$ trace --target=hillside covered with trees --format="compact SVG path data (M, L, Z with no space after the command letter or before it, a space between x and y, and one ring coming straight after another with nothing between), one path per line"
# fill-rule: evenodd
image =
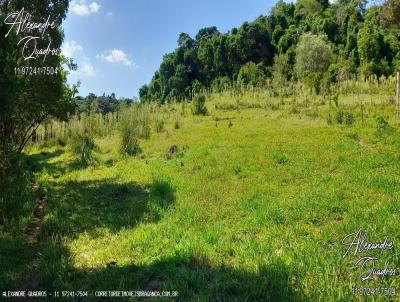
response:
M329 87L330 83L345 80L355 76L370 77L388 76L400 69L400 48L399 31L400 3L396 0L390 0L378 5L368 5L367 0L340 0L330 4L328 0L299 0L294 3L287 3L280 1L273 7L268 15L259 17L252 22L246 22L239 28L234 28L224 35L215 27L202 28L194 38L185 33L179 35L178 46L173 52L165 55L159 69L155 73L150 83L141 87L139 94L142 101L153 101L164 102L173 99L177 100L190 99L192 95L207 87L219 90L238 84L256 86L272 80L281 84L287 81L300 80L319 93L322 87Z

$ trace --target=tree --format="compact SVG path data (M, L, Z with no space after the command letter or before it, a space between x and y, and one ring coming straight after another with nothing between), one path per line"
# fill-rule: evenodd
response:
M237 81L239 85L248 85L257 86L257 85L262 83L265 78L261 65L258 65L253 62L250 62L246 64L240 69L238 76Z
M279 84L284 85L292 76L292 74L293 66L290 65L288 55L286 54L277 54L274 59L273 72L273 76L274 78Z
M198 41L202 41L200 40L207 39L205 40L212 38L213 36L217 36L221 34L220 33L217 28L218 27L212 26L214 27L209 27L201 29L199 31L195 38Z
M382 12L382 16L381 14L383 24L387 26L389 26L400 27L400 1L396 0L386 0L383 7Z
M63 35L60 24L66 15L69 0L39 0L25 1L9 0L0 2L0 128L0 220L10 209L7 204L13 208L17 205L13 201L17 199L15 192L15 186L19 186L15 182L16 177L23 172L20 163L20 154L39 125L49 117L53 117L66 120L69 112L74 110L73 96L76 92L76 87L70 88L66 83L66 72L61 69L62 63L68 63L72 68L73 65L57 53L47 56L43 63L43 58L26 60L22 57L21 48L18 44L25 33L16 33L16 26L12 27L6 20L10 21L10 14L14 12L21 12L24 7L24 14L30 13L32 22L44 22L49 15L57 26L48 28L42 38L35 40L37 49L46 49L50 40L52 49L60 49L63 39ZM15 73L15 67L28 65L32 67L50 66L58 69L58 73L52 75L20 76ZM41 36L36 30L28 34ZM27 48L32 51L34 47L30 43ZM21 192L21 186L17 189Z
M178 46L180 47L189 48L189 49L194 47L195 44L194 41L189 35L185 33L181 33L178 40Z
M297 71L301 77L309 73L322 73L326 71L333 60L333 53L329 44L327 40L326 36L319 35L315 35L310 33L306 33L301 36L296 49L296 67Z
M310 33L306 33L301 36L296 49L296 69L300 78L311 88L314 89L317 94L319 94L324 72L326 72L333 61L333 54L328 42L326 36L316 35Z

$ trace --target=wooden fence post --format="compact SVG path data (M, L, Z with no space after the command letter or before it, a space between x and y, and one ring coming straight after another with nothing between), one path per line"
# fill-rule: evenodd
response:
M396 120L399 121L400 121L400 72L397 72L397 84L396 103Z

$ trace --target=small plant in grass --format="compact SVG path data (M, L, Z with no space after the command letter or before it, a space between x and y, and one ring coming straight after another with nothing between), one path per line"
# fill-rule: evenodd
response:
M284 210L276 205L270 205L268 212L268 215L271 220L276 224L278 225L282 225L286 223L286 219Z
M350 125L354 124L355 120L355 117L353 113L349 112L345 112L344 117L344 122L346 125Z
M379 116L376 118L377 128L379 132L382 132L388 129L389 128L389 124L383 116Z
M272 153L272 159L277 163L281 165L286 164L289 160L285 154L279 151Z
M174 124L174 128L177 130L181 128L181 123L179 119L177 119Z
M196 115L207 115L208 113L208 111L205 102L206 104L206 97L203 95L198 95L194 97L193 102L193 114Z
M341 110L340 110L336 112L336 116L335 117L336 123L341 124L343 124L344 118L344 112Z
M337 109L339 106L339 92L338 94L337 92L332 95L332 100L334 103Z
M242 169L240 165L238 164L234 164L233 167L232 167L235 174L235 175L239 175L242 171Z
M300 113L300 111L295 103L293 104L292 105L290 111L291 114L296 114Z
M330 112L329 111L327 118L327 123L328 125L332 125L333 123L333 118Z

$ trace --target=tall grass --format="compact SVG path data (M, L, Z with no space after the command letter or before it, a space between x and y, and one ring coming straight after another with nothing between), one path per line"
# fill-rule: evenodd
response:
M285 111L300 118L305 117L314 119L321 118L329 124L335 123L349 125L363 123L369 119L374 124L376 116L382 116L390 122L393 118L391 112L394 106L395 84L395 77L381 78L372 77L367 79L353 78L332 85L326 90L321 91L321 95L316 95L300 82L289 82L283 87L270 79L261 87L245 87L234 85L227 86L223 88L204 90L202 95L195 96L190 105L194 114L209 114L219 119L220 112L244 109L264 109L276 112ZM32 143L46 146L57 145L65 146L67 144L72 145L74 150L80 154L83 162L91 162L91 154L95 147L95 138L110 135L117 131L121 134L122 140L121 152L132 155L140 152L139 141L150 137L152 130L156 133L161 133L167 128L172 130L181 128L183 121L186 117L189 109L186 101L178 103L172 102L162 105L157 103L143 104L136 103L124 106L117 112L104 115L95 112L93 108L90 114L82 114L78 116L74 116L67 122L48 120L40 127L32 139Z
M95 137L101 134L100 124L99 117L93 110L89 115L83 114L80 117L76 116L72 119L70 127L68 130L68 140L71 150L79 157L81 162L84 166L93 165L95 162L95 158L93 153L96 148Z
M146 139L150 138L151 132L150 123L150 111L148 105L136 104L129 107L123 109L120 114L119 129L121 132L122 139L120 151L124 154L131 155L136 155L142 151L139 144L139 139Z

